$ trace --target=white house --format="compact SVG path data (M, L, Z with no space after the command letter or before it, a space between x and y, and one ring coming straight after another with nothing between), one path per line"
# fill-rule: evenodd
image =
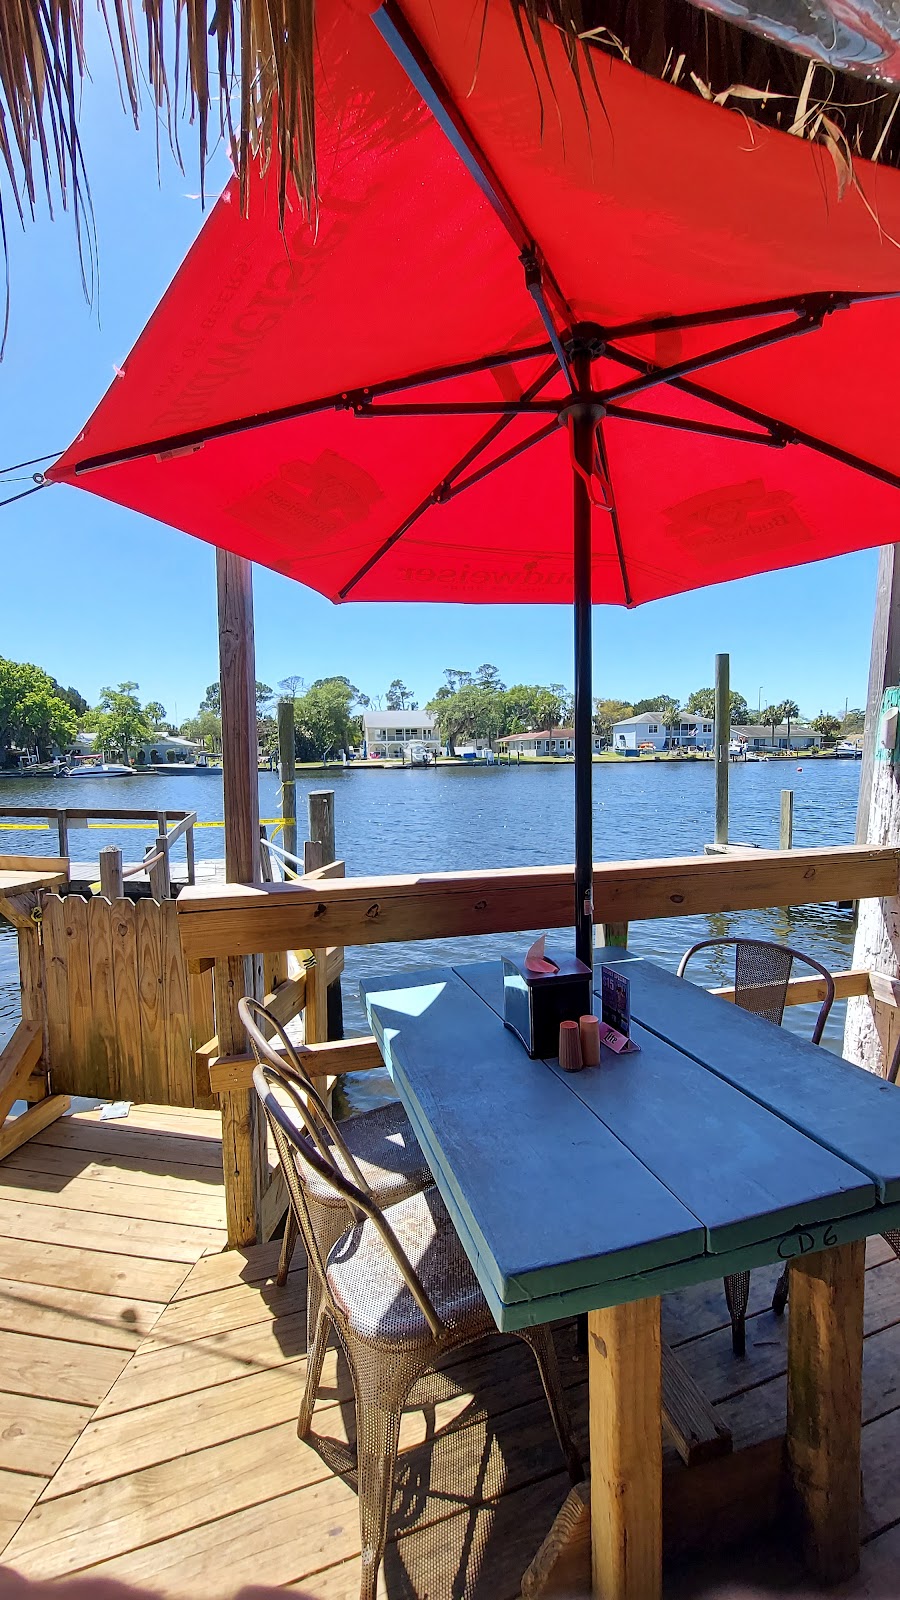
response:
M363 712L363 756L369 759L402 759L405 745L420 744L435 756L441 752L441 742L434 715L428 712L419 710L395 711L369 710Z
M497 740L498 745L505 748L512 754L517 753L526 757L545 756L574 756L574 729L569 727L556 727L549 730L535 730L503 737ZM592 745L594 753L599 753L602 745L600 737L594 733L592 737Z
M628 755L639 755L641 747L658 751L679 748L690 750L712 751L714 743L714 724L712 719L698 714L682 712L670 728L665 725L658 713L644 712L615 723L612 730L612 747L615 752Z
M133 754L133 761L136 766L186 763L195 763L197 754L203 748L198 742L160 731L150 740L142 742Z
M732 739L740 742L750 752L784 751L791 750L800 751L819 748L822 742L822 735L806 725L791 722L789 741L787 723L776 725L773 736L772 726L754 725L736 726L732 728Z

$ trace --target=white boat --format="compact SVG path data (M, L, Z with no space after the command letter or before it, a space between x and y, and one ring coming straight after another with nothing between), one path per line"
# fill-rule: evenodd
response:
M416 767L427 767L434 765L434 757L433 752L421 742L412 742L403 745L403 760L405 766Z
M113 778L137 775L136 770L129 766L123 764L110 762L88 763L72 768L67 775L70 779L107 778Z
M835 748L834 755L836 759L862 759L862 748L849 741L840 741Z

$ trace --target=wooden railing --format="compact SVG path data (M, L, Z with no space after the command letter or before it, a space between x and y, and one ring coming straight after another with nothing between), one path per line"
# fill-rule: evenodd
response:
M565 866L348 879L315 872L292 884L213 885L184 890L177 902L177 922L190 968L214 971L214 990L225 1021L203 1052L204 1087L222 1096L223 1118L230 1131L226 1179L231 1243L267 1234L275 1208L265 1197L273 1185L257 1167L261 1160L259 1136L253 1133L252 1065L235 1012L245 959L263 954L270 976L267 997L283 1017L309 1005L331 979L326 959L298 978L286 978L278 952L305 947L324 955L345 946L572 926L574 869ZM817 850L777 851L599 864L594 869L595 918L621 941L628 922L783 906L897 896L900 885L900 849L848 846ZM314 1078L379 1067L382 1059L372 1036L334 1043L307 1027L303 1063ZM896 1007L899 987L891 977L850 971L836 975L837 996L868 995L874 1005ZM818 979L799 979L790 984L790 1005L820 999ZM220 1034L231 1048L220 1049Z
M187 858L188 883L193 884L195 880L195 846L193 830L197 820L196 812L167 809L152 810L144 809L0 806L0 827L8 828L17 820L34 825L34 819L40 819L49 828L55 827L57 831L60 857L69 857L69 832L103 827L106 823L123 822L157 823L157 843L147 851L148 856L160 854L159 840L166 838L165 857L177 839L184 835ZM143 862L137 870L144 870Z

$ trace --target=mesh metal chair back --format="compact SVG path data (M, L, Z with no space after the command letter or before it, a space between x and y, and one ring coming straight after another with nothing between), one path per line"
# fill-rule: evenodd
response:
M782 1023L789 985L794 964L799 963L815 971L825 984L825 992L811 1037L811 1043L819 1044L835 997L833 978L827 968L816 959L791 947L775 942L734 937L723 937L699 941L684 954L676 973L682 978L690 961L699 951L719 947L733 947L735 954L734 984L736 1005L778 1025Z
M690 961L700 951L715 948L735 948L734 978L735 1004L777 1025L781 1025L794 963L799 963L815 971L824 983L825 992L811 1036L811 1043L819 1044L835 997L833 977L827 968L817 960L791 947L775 942L729 937L719 937L698 942L688 949L679 963L676 975L683 977ZM746 1317L750 1286L750 1272L746 1271L726 1276L724 1282L726 1302L732 1326L733 1351L738 1357L746 1353ZM776 1312L783 1312L788 1298L788 1274L786 1266L774 1291L772 1306Z

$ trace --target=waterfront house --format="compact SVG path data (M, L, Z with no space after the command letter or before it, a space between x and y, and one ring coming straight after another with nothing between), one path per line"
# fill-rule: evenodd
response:
M820 748L823 736L805 724L791 722L789 739L787 723L777 724L773 733L772 725L751 725L737 726L732 729L732 737L742 743L749 752L805 751Z
M496 741L498 748L507 750L511 754L532 758L538 756L574 756L574 729L570 727L555 727L548 730L534 730L502 737ZM600 752L602 745L601 737L595 733L592 737L592 749L595 754Z
M402 759L405 745L413 744L422 745L431 755L436 756L441 752L441 741L434 714L419 710L394 711L366 710L362 715L363 733L363 757L371 759Z
M714 743L714 724L712 719L695 713L682 712L670 728L663 722L658 713L645 712L622 720L613 725L612 747L615 752L627 755L637 755L642 747L660 751L679 748L689 750L712 751Z
M138 746L134 756L134 763L138 766L151 765L195 763L198 753L204 748L202 744L192 740L160 731L151 738Z

